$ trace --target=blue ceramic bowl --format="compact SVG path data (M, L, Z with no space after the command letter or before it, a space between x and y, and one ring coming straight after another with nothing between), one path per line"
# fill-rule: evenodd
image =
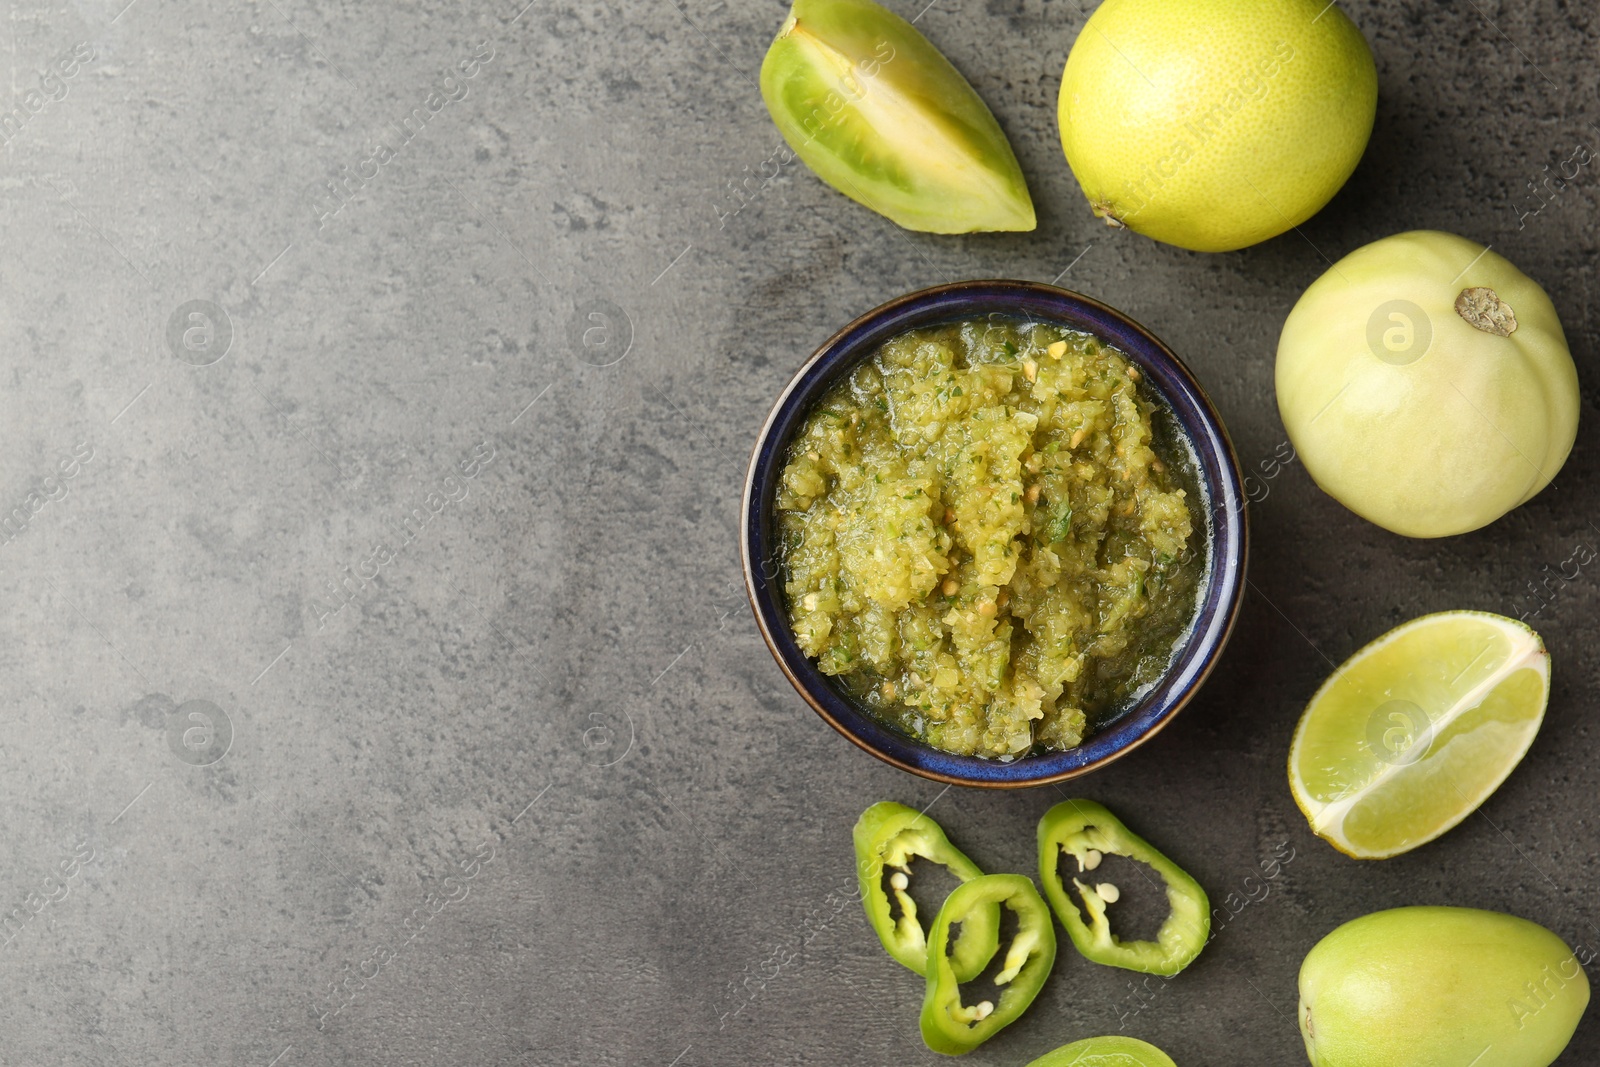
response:
M1188 702L1212 670L1233 627L1245 583L1248 534L1238 461L1218 416L1191 373L1163 343L1130 318L1087 297L1042 284L1012 281L971 281L930 288L901 297L863 315L828 340L798 372L777 401L758 438L745 485L741 545L747 589L759 627L773 655L800 695L833 727L863 749L900 768L931 779L972 786L1010 788L1051 783L1079 776L1110 762L1155 734ZM792 438L817 399L889 339L912 329L993 314L1046 322L1093 334L1130 357L1173 413L1193 448L1204 502L1207 568L1192 624L1179 641L1167 672L1108 724L1103 724L1077 748L1003 761L944 753L887 725L856 704L799 649L789 627L782 584L775 506L776 492Z

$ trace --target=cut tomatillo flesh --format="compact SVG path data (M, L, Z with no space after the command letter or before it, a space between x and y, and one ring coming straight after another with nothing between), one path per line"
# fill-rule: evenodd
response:
M1047 811L1038 828L1040 874L1045 894L1079 952L1093 962L1166 977L1177 973L1195 959L1208 940L1210 924L1208 895L1190 875L1129 829L1101 804L1085 800L1068 800ZM1058 874L1058 865L1064 853L1075 857L1080 874L1095 870L1105 855L1118 855L1150 866L1164 881L1170 911L1154 940L1121 941L1111 930L1106 907L1120 898L1120 890L1110 883L1087 884L1075 876L1072 881L1088 915L1087 922Z
M1176 1067L1171 1058L1159 1048L1141 1040L1118 1035L1083 1039L1058 1048L1029 1063L1025 1067Z
M922 1037L932 1051L953 1056L975 1049L1020 1016L1033 1001L1053 967L1056 954L1056 939L1049 909L1028 877L1014 874L995 874L976 877L953 890L936 916L929 936L927 981L920 1021ZM1018 929L1006 948L1001 968L992 981L1000 989L996 999L982 999L971 1005L962 1003L961 983L979 976L1001 947L985 930L986 916L1002 908L1015 914ZM956 972L953 955L977 928L982 929L986 952L980 968L966 979ZM959 924L955 944L951 945L952 927Z
M869 922L890 955L920 976L926 973L927 938L909 889L912 859L919 858L942 866L963 883L979 877L984 873L948 840L942 828L928 816L895 802L883 801L866 808L854 828L853 835L861 895ZM976 911L969 926L964 927L953 964L958 980L965 981L980 973L998 944L999 908Z
M845 195L910 230L943 233L1034 230L1037 221L1026 183L1010 144L987 106L951 63L908 22L871 0L797 0L764 59L760 74L761 92L774 122L792 149L820 178Z

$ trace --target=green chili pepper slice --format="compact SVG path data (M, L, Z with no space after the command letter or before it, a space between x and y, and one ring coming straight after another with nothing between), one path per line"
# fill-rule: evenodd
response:
M931 818L896 802L884 801L870 806L860 817L853 832L860 889L868 921L891 956L919 975L926 974L927 940L914 900L909 896L910 860L916 856L945 867L963 883L983 875L983 871L949 841L941 827ZM998 907L974 915L971 925L965 928L953 963L960 980L965 981L980 973L998 945L999 925ZM891 869L889 891L884 886L885 868Z
M1015 874L996 874L977 877L958 886L946 899L929 932L926 990L919 1023L925 1044L934 1052L955 1056L973 1050L1016 1019L1030 1006L1052 969L1056 954L1056 938L1049 909L1028 877ZM960 984L978 977L999 949L997 942L984 935L987 954L980 969L966 979L959 975L952 961L951 926L961 924L954 948L967 940L971 925L1003 907L1014 912L1019 925L993 983L1002 988L996 1001L986 999L970 1006L962 1004Z
M1160 1049L1141 1040L1118 1035L1080 1040L1058 1048L1029 1063L1026 1067L1175 1067L1174 1061Z
M1201 886L1188 874L1128 828L1101 804L1085 800L1068 800L1051 808L1039 823L1038 836L1041 880L1048 900L1080 953L1093 962L1166 977L1176 974L1196 958L1208 940L1210 927L1209 900ZM1087 923L1057 872L1062 852L1075 856L1080 874L1096 869L1104 854L1120 855L1150 865L1164 880L1170 911L1155 940L1121 941L1111 930L1105 909L1119 895L1113 885L1087 885L1076 876L1072 880L1088 914Z

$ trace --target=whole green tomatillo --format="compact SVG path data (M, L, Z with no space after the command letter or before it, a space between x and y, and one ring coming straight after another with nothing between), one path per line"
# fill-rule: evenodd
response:
M1502 913L1455 907L1406 907L1369 914L1338 927L1317 944L1304 959L1299 977L1299 1026L1313 1067L1548 1067L1568 1044L1590 1000L1590 987L1583 965L1593 959L1592 949L1581 958L1552 932L1530 921Z
M1321 488L1360 516L1406 537L1438 537L1464 533L1489 524L1544 489L1564 463L1576 439L1580 385L1556 309L1542 288L1502 256L1462 237L1436 231L1412 231L1376 241L1345 256L1307 289L1285 321L1278 348L1275 378L1279 411L1296 453Z

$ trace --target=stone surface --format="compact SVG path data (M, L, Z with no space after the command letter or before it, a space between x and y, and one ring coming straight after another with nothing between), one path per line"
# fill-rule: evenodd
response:
M1234 255L1198 256L1103 228L1082 203L1054 134L1058 71L1086 14L1070 0L898 3L974 82L1012 137L1040 209L1036 234L942 238L903 233L788 165L751 80L784 6L707 1L351 4L15 0L0 23L0 106L17 115L0 153L0 350L5 354L0 503L30 518L0 549L0 916L0 1061L9 1064L874 1064L933 1061L915 1034L920 985L879 949L853 903L849 826L881 797L927 806L985 868L1029 871L1035 819L1064 793L949 791L871 761L804 707L769 658L744 607L735 540L744 461L769 404L812 348L850 317L912 288L974 276L1054 279L1126 310L1173 344L1207 385L1257 479L1251 588L1234 642L1203 695L1157 740L1068 790L1106 802L1198 876L1219 902L1256 895L1177 981L1143 983L1065 952L1036 1009L970 1060L1015 1065L1068 1040L1121 1030L1163 1045L1180 1064L1299 1063L1294 980L1302 954L1337 922L1386 905L1445 902L1509 910L1598 945L1595 731L1597 572L1557 579L1535 622L1554 652L1554 694L1545 728L1521 770L1466 824L1427 848L1380 865L1349 862L1311 836L1288 795L1283 764L1296 715L1331 666L1389 626L1432 609L1534 610L1528 587L1600 540L1595 425L1595 183L1592 167L1543 203L1527 187L1596 139L1597 14L1583 3L1346 3L1377 51L1382 96L1373 146L1348 188L1302 230ZM1586 394L1578 448L1549 491L1489 530L1436 544L1400 540L1345 513L1279 454L1271 359L1283 315L1328 261L1380 235L1440 227L1491 243L1548 288L1568 327ZM1600 1027L1588 1020L1562 1063L1600 1056ZM1280 845L1295 857L1266 888L1250 878Z

